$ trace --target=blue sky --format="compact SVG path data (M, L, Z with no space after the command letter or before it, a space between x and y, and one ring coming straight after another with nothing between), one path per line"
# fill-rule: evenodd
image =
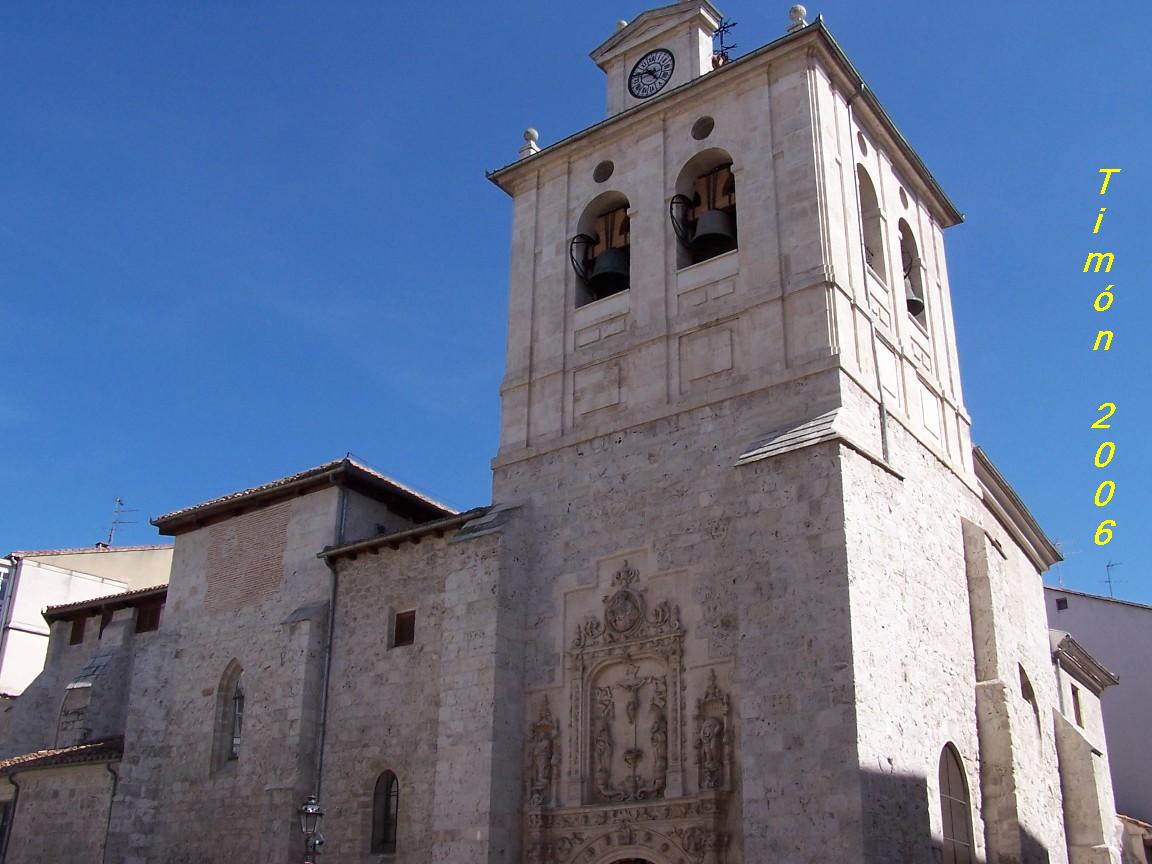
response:
M116 495L137 511L116 541L153 542L146 518L351 453L459 508L487 502L502 372L510 206L483 173L511 161L529 124L549 143L603 118L603 82L586 53L646 4L592 0L579 4L205 2L185 4L119 1L6 4L0 14L0 77L5 119L0 145L0 458L6 493L0 508L0 550L87 545L104 537ZM973 432L1067 556L1049 578L1080 590L1104 592L1104 565L1115 560L1116 595L1152 603L1149 515L1149 310L1149 51L1152 4L1122 1L1101 12L1078 4L838 2L812 4L969 221L947 233L962 369ZM1116 253L1113 352L1093 355L1095 276L1080 274L1086 252L1103 245ZM738 56L784 33L787 5L739 0L718 5L734 20ZM1115 479L1116 540L1103 550L1094 546L1096 484ZM1118 454L1106 473L1091 466L1102 433L1088 428L1104 400L1118 404L1111 436ZM1102 205L1096 170L1122 167ZM1101 235L1090 235L1099 206L1110 208Z

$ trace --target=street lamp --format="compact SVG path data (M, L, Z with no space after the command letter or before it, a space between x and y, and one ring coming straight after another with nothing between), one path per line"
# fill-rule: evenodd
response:
M315 857L324 841L323 837L319 832L320 823L325 811L319 806L317 797L311 794L298 811L302 833L304 834L306 850L305 864L315 864Z

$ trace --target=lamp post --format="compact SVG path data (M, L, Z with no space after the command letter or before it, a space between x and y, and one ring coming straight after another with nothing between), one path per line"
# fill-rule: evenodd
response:
M302 833L304 834L306 851L305 864L315 864L315 857L324 841L323 837L319 830L321 820L325 811L319 806L317 797L311 794L298 811Z

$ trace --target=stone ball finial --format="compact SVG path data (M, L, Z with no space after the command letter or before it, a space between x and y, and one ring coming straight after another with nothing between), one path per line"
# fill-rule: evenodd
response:
M623 19L619 19L616 24L616 30L618 31L623 29L628 26L629 22Z
M790 24L788 28L788 32L792 32L807 26L806 16L808 10L802 5L798 4L793 6L789 9L789 13Z
M539 152L540 148L538 144L539 132L534 128L530 127L524 130L523 135L524 143L518 152L521 159Z

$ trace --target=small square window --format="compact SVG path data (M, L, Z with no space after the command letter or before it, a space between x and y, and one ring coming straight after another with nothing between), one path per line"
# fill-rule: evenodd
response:
M414 644L415 624L415 610L404 611L396 614L394 622L394 630L393 647L398 647L410 645Z
M86 622L86 618L81 617L72 620L69 641L69 645L76 645L83 643Z
M139 633L155 631L159 627L162 605L158 603L139 607L136 612L135 627L135 632Z
M1067 609L1069 604L1067 598L1057 598L1055 602L1056 607L1057 611L1063 611Z

